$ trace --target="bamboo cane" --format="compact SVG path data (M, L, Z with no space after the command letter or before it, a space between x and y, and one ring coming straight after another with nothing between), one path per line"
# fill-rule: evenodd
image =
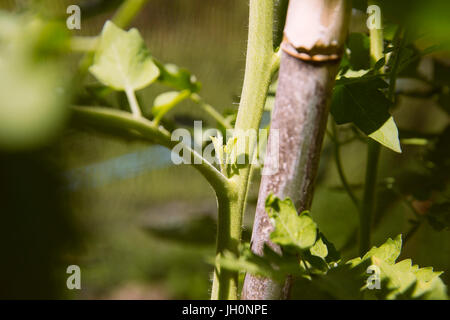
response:
M349 5L347 0L290 0L285 27L277 93L264 169L259 194L252 236L252 250L261 256L265 242L276 250L280 251L279 247L270 242L270 237L273 227L265 210L265 201L270 192L281 198L291 197L299 212L309 209L313 195L314 182L319 162L321 148L327 121L329 102L346 36L349 17ZM242 299L288 299L291 281L287 279L285 283L278 283L272 280L247 274L245 280L242 293ZM270 174L276 161L279 165L276 174ZM279 145L271 141L279 137ZM273 134L274 130L278 130L278 134Z

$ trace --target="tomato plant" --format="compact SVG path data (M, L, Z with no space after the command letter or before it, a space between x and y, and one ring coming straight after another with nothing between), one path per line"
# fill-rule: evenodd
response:
M442 3L434 0L428 5L413 2L423 14L411 17L399 10L405 3L393 5L388 1L307 0L249 0L249 22L245 74L238 108L229 114L222 114L201 97L201 83L191 72L154 56L138 29L127 27L148 1L126 0L121 3L112 19L105 22L100 34L92 38L71 34L60 19L47 19L36 13L38 5L18 13L0 11L0 92L1 110L0 147L9 152L40 148L60 134L65 127L95 129L133 140L158 144L172 151L172 160L179 164L192 165L207 181L214 190L217 200L216 255L212 262L214 270L211 299L287 299L293 289L311 286L337 299L377 298L382 299L447 299L447 290L439 272L430 267L420 267L408 259L399 260L402 247L426 223L438 231L449 229L449 129L430 136L398 129L395 114L401 96L430 95L436 98L448 121L449 69L441 60L433 58L434 74L429 78L420 73L419 63L429 56L445 50L446 39L429 17L438 18ZM354 238L359 247L357 256L344 258L322 230L327 227L315 221L311 208L324 138L331 142L333 156L341 187L347 194L358 214L359 226ZM377 200L385 191L394 201L404 201L414 216L406 233L402 230L375 247L372 234L382 216ZM381 180L378 171L381 150L401 154L404 146L425 146L421 174L409 179L398 177ZM187 100L214 120L218 126L200 134L200 143L166 121L168 114L176 112L179 105ZM354 142L366 145L367 155L364 182L357 188L348 181L341 156L342 148ZM251 244L242 241L243 219L255 170L261 177ZM269 97L275 100L271 113L268 142L260 149L258 133ZM136 93L154 84L162 85L166 90L155 97L151 106ZM399 86L404 79L419 81L423 90L410 90ZM122 98L120 105L112 105L105 97L117 94ZM75 56L77 66L68 79L64 76ZM88 9L91 15L101 11L101 5ZM266 152L263 165L254 162ZM239 278L239 273L247 273L245 280Z

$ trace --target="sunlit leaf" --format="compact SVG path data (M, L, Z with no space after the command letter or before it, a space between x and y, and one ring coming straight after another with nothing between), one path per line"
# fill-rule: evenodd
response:
M380 280L384 287L378 292L374 293L383 299L392 299L403 298L410 299L414 298L419 299L447 299L446 288L439 276L443 273L434 271L429 267L420 269L417 265L413 265L410 259L403 260L395 263L401 252L402 245L401 234L394 239L388 239L384 244L379 247L374 247L361 258L354 259L348 262L352 267L356 267L365 261L369 261L380 269Z
M138 90L147 86L157 79L159 75L159 69L154 63L148 50L138 30L132 29L127 32L115 26L112 22L108 21L105 25L102 32L99 45L95 55L95 60L90 69L91 72L100 82L117 90Z
M391 117L382 125L383 126L368 136L373 139L388 148L396 152L400 153L402 152L400 144L399 136L397 127L393 118L394 117Z
M315 244L317 236L317 226L308 214L304 213L299 216L291 200L287 198L283 201L270 194L266 200L266 210L274 225L274 230L271 234L271 239L273 242L283 246L292 246L301 250L307 249Z
M186 90L180 92L172 91L163 93L157 96L155 100L153 105L152 112L154 116L156 121L158 121L168 112L174 107L178 104L190 96L190 92Z

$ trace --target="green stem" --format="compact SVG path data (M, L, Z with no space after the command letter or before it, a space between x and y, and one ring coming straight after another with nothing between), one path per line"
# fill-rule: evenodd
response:
M375 141L370 139L368 142L368 147L366 171L364 194L360 214L360 248L359 252L362 257L370 248L371 244L370 240L371 234L371 225L374 208L376 191L377 175L380 150L380 145Z
M171 150L181 142L173 141L169 132L158 126L152 122L142 117L138 118L129 113L108 108L92 107L71 107L75 121L79 120L83 124L92 126L94 128L99 128L99 126L115 129L122 131L126 130L131 131L139 135L139 137L161 145ZM218 195L227 195L230 191L230 183L227 178L210 163L194 150L185 144L184 148L189 154L191 159L190 164L194 166L208 181L214 189Z
M384 43L383 30L382 25L380 29L375 28L371 29L370 30L370 46L371 62L372 66L374 66L376 62L377 62L384 57ZM368 2L369 5L379 5L377 0L370 1L370 0ZM379 19L382 19L381 15Z
M218 205L218 225L216 243L216 259L219 259L226 250L238 254L238 249L241 237L242 221L239 217L240 213L240 205L239 196L234 185L231 192L217 197ZM220 264L216 263L214 273L211 300L236 300L238 297L238 273L230 270L220 268Z
M194 93L190 97L192 101L198 104L201 108L203 110L223 127L226 129L232 129L232 127L228 120L223 117L218 111L209 104L203 101L203 100L199 95Z
M360 229L359 250L360 256L364 254L371 248L371 226L374 210L376 191L377 177L380 149L380 145L376 142L370 139L369 138L368 145L365 184L363 199L360 211ZM371 62L372 66L384 56L384 43L383 30L382 28L378 29L375 28L370 30L370 44ZM377 4L377 1L369 1L369 5Z
M403 28L399 27L395 35L394 40L394 45L397 49L393 52L392 57L393 61L391 71L390 69L389 82L388 95L388 99L394 102L395 95L396 83L398 73L400 64L400 58L401 52L405 44L406 38L406 34L403 33Z
M223 127L227 129L232 129L232 127L230 123L216 110L209 104L207 103L202 102L198 105L200 105L201 109L205 111L208 114Z
M70 44L70 48L72 51L79 52L91 52L95 51L98 41L98 37L89 37L79 36L75 36L71 38Z
M133 89L127 88L125 91L129 102L130 108L132 112L133 116L137 117L141 117L142 115L141 110L137 101L135 93Z
M341 159L340 152L341 143L340 142L337 135L337 130L336 125L333 121L332 126L333 133L334 139L333 143L334 145L334 149L335 161L337 169L342 185L346 191L352 201L355 205L358 211L359 207L359 202L353 191L350 186L346 177Z
M276 69L276 58L273 51L273 0L250 0L248 43L244 83L235 128L235 134L238 139L238 143L244 143L246 151L252 152L256 143L255 139L247 139L240 134L248 130L258 130L267 95L273 70ZM239 174L232 177L230 181L233 185L234 193L227 198L232 202L219 199L219 214L216 256L218 258L223 254L224 250L228 250L237 255L241 236L243 215L245 208L251 164L247 163L239 170ZM216 263L211 299L237 299L238 279L238 272L221 270L220 265ZM252 159L252 154L248 154L248 159Z
M121 28L126 28L143 7L149 0L126 0L119 8L116 13L112 19L112 21L116 25Z
M368 157L366 171L366 180L363 203L361 208L360 219L360 254L363 254L370 249L370 243L371 221L374 209L376 190L376 180L379 157L381 147L379 144L371 140L368 144ZM393 53L391 58L392 60L391 69L389 75L389 85L387 97L390 101L394 102L395 98L395 90L400 61L400 55L406 40L405 34L403 34L403 29L399 27L394 38L394 45L396 49ZM382 30L371 30L371 46L372 63L381 59L380 54L383 55L383 34Z

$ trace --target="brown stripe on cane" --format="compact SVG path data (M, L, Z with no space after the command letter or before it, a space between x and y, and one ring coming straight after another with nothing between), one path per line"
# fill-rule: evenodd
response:
M339 60L341 58L347 34L347 25L351 7L348 0L290 0L289 7L287 15L283 41L281 45L281 49L288 54L294 57L305 61L322 62ZM299 12L314 13L301 15L301 19L299 19Z

